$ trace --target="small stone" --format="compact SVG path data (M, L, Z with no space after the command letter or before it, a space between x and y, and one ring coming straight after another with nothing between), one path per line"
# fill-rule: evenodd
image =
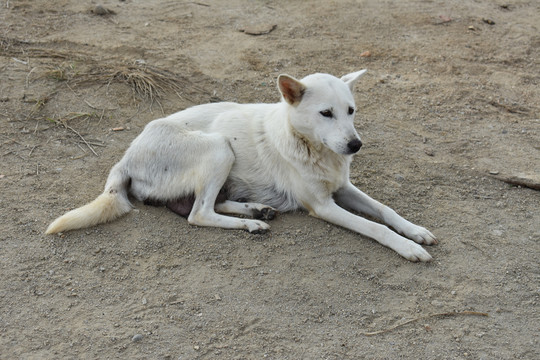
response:
M145 298L142 299L142 304L145 305L147 304L147 299Z
M195 345L193 346L194 350L198 351L200 348L198 345Z
M100 4L96 5L93 12L97 15L104 15L108 14L108 10Z
M141 334L137 334L133 336L132 341L134 342L138 342L142 340L144 336Z
M104 7L103 5L99 4L95 6L96 7L92 10L91 10L93 14L100 16L110 15L114 15L117 14L113 11Z
M499 173L499 171L493 170L489 171L489 174L494 175L498 175Z
M448 17L450 16L443 15L439 15L440 23L447 23L452 21L452 18Z
M369 51L365 51L360 54L360 57L371 57L371 55L372 55L370 51L368 50Z
M492 233L494 235L499 237L503 235L504 233L504 231L496 229L497 230L493 230Z

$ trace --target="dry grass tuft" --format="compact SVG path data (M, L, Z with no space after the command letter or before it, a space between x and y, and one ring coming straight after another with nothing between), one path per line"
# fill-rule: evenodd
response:
M69 82L74 85L78 85L82 83L101 83L109 85L116 82L126 84L132 89L134 94L146 100L155 101L159 104L159 100L168 93L173 92L179 97L194 102L184 94L184 89L194 90L200 93L207 94L205 90L197 86L185 77L163 69L144 64L120 64L111 62L110 64L102 62L99 66L95 67L89 71L81 71L75 76L71 78Z
M112 80L118 80L127 83L132 88L135 93L141 97L152 101L159 98L165 93L169 91L174 91L179 97L180 95L182 79L177 75L161 69L145 65L121 65L112 67L103 71L102 77L109 82Z
M23 56L27 58L39 58L64 59L66 64L76 62L76 71L72 65L66 66L60 66L56 65L45 72L44 76L50 79L65 82L74 86L86 83L103 83L108 85L115 82L125 83L131 87L134 93L144 99L158 102L161 97L172 91L178 96L192 102L185 94L184 90L195 91L200 93L207 94L205 90L190 82L188 78L172 72L142 63L122 64L116 59L96 59L89 53L71 50L67 51L53 49L49 48L58 44L27 42L0 36L0 55L9 56Z

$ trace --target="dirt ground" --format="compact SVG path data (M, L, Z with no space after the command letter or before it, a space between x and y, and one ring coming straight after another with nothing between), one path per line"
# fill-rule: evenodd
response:
M2 0L0 12L0 359L263 359L535 359L540 351L539 289L540 192L499 180L511 176L535 181L540 175L540 3L534 0L300 1L211 1L103 0L101 9L96 1L52 0ZM136 203L136 210L112 223L49 237L43 231L54 218L95 198L102 190L108 171L147 122L196 104L213 101L278 102L275 78L283 72L300 78L316 71L340 75L365 68L369 70L355 91L358 110L357 127L365 144L351 166L352 183L410 220L433 231L440 243L428 249L435 259L430 263L411 263L373 241L302 213L280 214L266 235L193 226L167 210Z

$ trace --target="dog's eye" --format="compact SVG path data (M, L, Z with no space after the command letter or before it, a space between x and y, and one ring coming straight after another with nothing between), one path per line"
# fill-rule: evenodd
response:
M348 114L351 115L354 113L355 109L353 107L349 107L348 110Z
M333 117L333 114L331 110L322 110L324 111L320 111L320 114L324 116L324 117L328 117L329 118Z

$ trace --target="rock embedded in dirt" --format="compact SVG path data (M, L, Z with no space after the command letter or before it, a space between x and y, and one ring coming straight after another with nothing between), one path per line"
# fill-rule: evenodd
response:
M142 340L144 336L141 334L137 334L133 336L132 341L133 342L138 342Z
M115 12L107 8L100 4L99 4L95 6L95 7L91 12L99 16L112 15L116 14Z
M244 32L245 34L254 35L262 35L267 34L273 31L277 26L276 24L257 24L253 25L249 25L243 28L239 29L240 32Z

